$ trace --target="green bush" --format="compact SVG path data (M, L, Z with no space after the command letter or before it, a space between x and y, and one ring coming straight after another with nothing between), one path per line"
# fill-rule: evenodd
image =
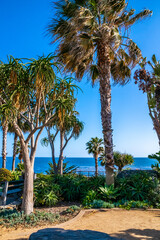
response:
M157 178L153 176L149 176L146 172L143 172L128 176L125 178L116 178L116 182L115 187L113 185L109 186L109 187L105 185L105 179L103 176L87 178L87 177L80 175L73 174L60 176L38 174L37 179L35 182L34 192L35 206L54 206L57 202L62 200L69 201L77 201L82 202L83 206L87 207L91 207L95 199L99 201L100 200L111 203L115 203L116 206L122 205L126 202L131 202L129 201L138 202L147 202L151 206L159 208L160 204L160 186L159 182ZM118 205L119 201L122 203ZM134 204L131 205L134 207Z
M15 171L24 172L24 163L18 163L16 168Z
M96 200L96 199L91 203L91 207L94 208L114 208L114 204L112 204L108 202L106 202L102 200Z
M89 190L84 198L82 204L84 205L82 206L89 207L90 207L92 202L96 199L97 195L97 193L93 190Z
M76 205L73 205L68 208L66 210L67 213L73 213L80 210L80 207Z
M87 182L87 177L83 176L73 175L66 175L62 176L58 175L59 176L55 176L54 179L55 183L59 185L62 191L62 198L66 201L80 201L83 197L87 191L87 186L86 188Z
M132 208L137 208L146 209L153 206L150 205L150 204L144 201L123 201L125 202L121 201L119 202L118 202L114 205L117 207L123 208L129 210Z
M53 183L53 180L51 176L44 175L40 175L34 183L34 200L35 206L48 206L50 207L56 205L56 204L61 198L61 189L59 185Z
M34 189L35 199L35 206L40 206L44 205L48 206L50 203L52 206L55 204L60 200L71 201L82 201L86 197L88 193L88 189L90 189L98 193L98 190L100 186L104 186L105 180L105 178L101 176L99 177L94 177L88 178L84 176L80 175L73 174L60 176L60 175L54 176L56 175L48 175L38 174L37 177L37 181L36 179ZM48 199L52 199L51 201ZM94 200L92 197L92 201Z
M7 181L11 181L12 180L12 176L10 171L4 168L1 168L0 171L0 182Z
M60 216L57 214L36 211L36 212L31 214L28 216L26 215L22 212L18 212L16 209L12 210L2 209L4 210L0 210L0 225L7 227L16 227L20 225L29 226L35 226L39 223L41 222L45 222L46 224L46 221L50 223L52 223L56 221Z
M102 200L109 201L114 200L119 196L118 189L115 188L114 185L109 186L105 185L105 187L100 187L99 189L100 195L100 199L104 199Z
M19 181L19 177L23 174L19 171L11 171L12 179L13 180L17 181L18 179Z
M122 199L131 201L147 201L151 203L151 205L155 205L155 203L160 202L160 193L159 182L157 178L149 176L148 174L144 172L145 173L140 173L132 175L126 178L121 178L116 180L116 188L118 189L118 193L119 193L118 199Z

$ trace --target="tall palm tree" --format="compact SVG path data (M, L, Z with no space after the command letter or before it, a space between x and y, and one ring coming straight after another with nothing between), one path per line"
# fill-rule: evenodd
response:
M129 3L124 0L72 0L63 0L55 4L57 9L56 19L54 18L48 27L48 31L53 40L52 43L56 41L59 45L57 52L60 60L65 65L65 69L75 73L78 79L82 79L85 73L90 75L93 85L97 79L100 84L101 116L105 149L106 173L106 183L109 185L114 182L114 177L113 170L114 166L112 134L111 111L111 76L115 83L125 84L129 81L131 74L131 69L138 63L141 58L141 51L128 35L129 31L128 30L134 23L151 15L151 11L146 9L136 14L134 9L128 10L127 5Z
M95 159L95 176L98 176L98 159L99 153L100 155L103 151L104 153L104 148L102 147L103 143L103 139L101 137L100 139L97 137L93 138L91 138L91 139L88 143L87 141L86 146L87 146L86 151L87 149L89 154L93 154L93 155Z

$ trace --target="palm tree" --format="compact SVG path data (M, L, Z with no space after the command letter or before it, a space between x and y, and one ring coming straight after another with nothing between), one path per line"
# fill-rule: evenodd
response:
M119 152L114 152L114 158L115 164L118 168L118 172L121 172L124 167L128 165L132 165L134 163L134 159L132 155L124 153L125 154L123 154Z
M104 150L103 146L102 148L103 140L101 137L100 139L97 137L93 138L91 138L91 139L88 143L87 141L86 146L87 146L86 151L87 149L89 154L93 154L93 155L95 159L95 176L98 176L98 158L99 154L100 154L105 151Z
M85 0L87 1L81 0L63 0L55 4L57 9L57 18L52 20L48 28L49 33L53 39L52 44L56 41L59 45L57 52L60 60L65 66L65 69L74 73L78 79L82 79L85 73L90 75L93 85L98 79L100 84L101 114L105 152L106 182L108 186L114 182L114 176L113 171L114 167L112 135L111 110L111 76L115 83L125 84L129 81L131 74L131 69L141 60L141 51L128 35L128 29L136 22L143 19L152 14L152 11L146 9L136 14L134 9L127 10L127 5L129 3L124 0Z
M124 167L128 165L132 165L134 163L134 159L132 155L124 153L121 153L117 151L115 152L114 153L114 160L115 164L118 168L118 172L121 172ZM101 166L105 166L105 156L103 151L99 158L99 160L101 164Z

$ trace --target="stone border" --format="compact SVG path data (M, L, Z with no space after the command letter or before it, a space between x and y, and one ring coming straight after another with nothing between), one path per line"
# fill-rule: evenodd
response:
M87 210L81 209L83 210L79 210L81 211L73 218L63 223L55 225L55 226L52 227L54 228L65 227L67 225L71 223L73 223L83 217L86 211Z

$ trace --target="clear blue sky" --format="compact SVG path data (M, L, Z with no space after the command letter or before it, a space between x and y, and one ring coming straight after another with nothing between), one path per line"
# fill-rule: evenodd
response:
M50 41L45 35L45 29L50 19L54 14L52 6L52 1L48 0L6 0L0 2L0 59L5 62L7 54L16 57L36 58L38 55L47 54L54 50L53 45L49 45ZM133 154L136 157L146 157L151 153L158 151L158 140L153 128L148 112L146 96L140 92L131 79L130 83L124 87L117 86L112 88L112 104L114 145L116 150ZM72 140L68 146L64 155L72 157L87 157L88 155L85 149L85 144L90 138L95 136L102 137L102 133L100 115L100 106L99 85L92 88L87 80L83 79L79 86L83 89L83 94L79 92L78 99L77 109L80 113L80 118L85 124L84 132L77 141ZM160 60L160 50L159 46L160 40L160 2L157 0L130 0L129 4L138 11L145 8L153 9L153 15L152 17L137 24L132 28L131 36L141 49L144 56L150 59L154 52ZM50 149L44 148L39 143L36 156L50 156ZM8 134L8 146L7 148L8 156L12 155L13 136ZM56 151L58 156L59 141L56 141ZM0 150L1 152L2 134L0 131ZM46 135L44 131L42 137Z

